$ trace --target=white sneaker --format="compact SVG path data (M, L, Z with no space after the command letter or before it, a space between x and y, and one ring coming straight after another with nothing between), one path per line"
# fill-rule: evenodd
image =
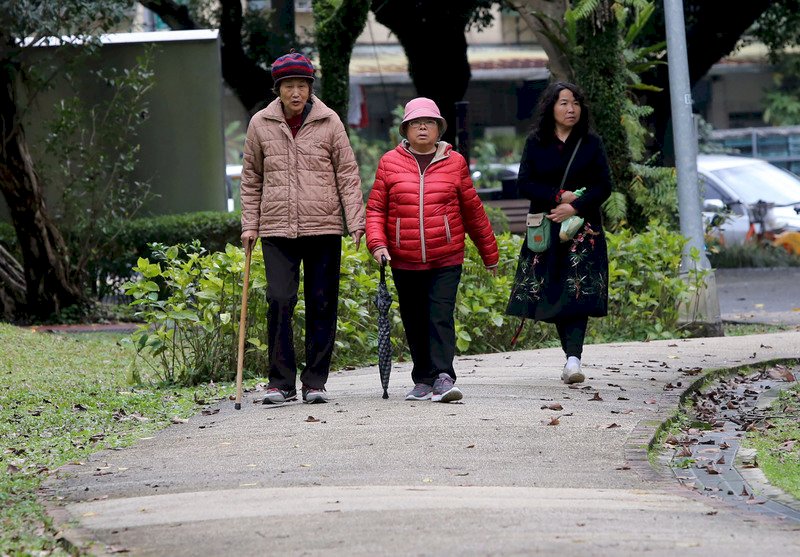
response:
M580 360L575 357L569 357L566 364L563 369L561 378L563 382L567 384L580 383L585 380L585 376L581 369Z

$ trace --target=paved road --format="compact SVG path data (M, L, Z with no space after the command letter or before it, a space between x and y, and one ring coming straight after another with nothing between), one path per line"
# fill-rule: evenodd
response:
M123 551L136 556L301 555L756 555L795 556L800 554L800 523L768 512L765 505L723 502L680 487L670 471L647 461L646 447L657 427L677 409L680 395L697 379L696 371L747 365L800 355L800 331L764 335L586 346L587 384L571 389L558 381L564 355L557 348L458 358L456 365L465 398L463 404L407 403L401 399L411 382L408 364L394 366L389 400L382 400L375 367L333 374L328 386L335 400L327 405L288 404L277 408L256 404L260 393L248 393L240 412L228 401L212 409L219 413L197 416L123 450L96 454L86 462L67 465L48 481L41 495L68 541L102 555ZM558 402L560 411L546 408Z
M761 323L795 325L800 325L800 267L785 268L719 269L715 271L721 315L724 321L748 323Z

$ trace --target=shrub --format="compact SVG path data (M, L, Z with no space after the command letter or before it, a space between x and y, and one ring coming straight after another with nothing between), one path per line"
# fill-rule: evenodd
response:
M232 380L235 375L244 256L242 248L227 245L223 251L207 252L197 241L190 244L150 246L154 259L141 258L133 269L143 277L124 286L126 293L134 297L133 305L145 323L130 337L137 349L137 361L150 367L151 375L161 381L180 384ZM691 294L691 288L677 276L684 238L657 225L638 235L628 231L608 235L610 258L609 317L590 320L589 338L593 341L615 341L679 336L677 302ZM467 241L466 258L456 304L457 349L461 355L511 350L510 341L521 320L505 315L522 239L506 232L497 237L500 257L497 278L486 272L473 244ZM373 300L377 291L379 267L366 250L355 251L351 242L343 241L338 329L332 369L374 363L377 358L377 311ZM264 376L267 368L266 325L266 283L261 249L253 251L247 325L246 377ZM555 328L549 324L527 322L516 347L520 349L559 345ZM395 361L409 358L395 294L391 334ZM295 346L299 360L304 356L305 307L302 280L294 322ZM390 292L394 292L390 273L388 279ZM139 381L144 377L136 372L133 379Z
M716 247L707 254L713 268L769 267L791 267L800 266L800 256L787 252L783 247L776 247L768 244L747 243L738 245L725 245Z
M118 294L120 286L133 275L133 265L140 258L151 258L153 255L150 243L169 245L190 244L197 239L207 251L224 251L229 243L238 244L241 233L241 214L209 211L116 221L109 225L107 233L111 239L109 252L100 253L89 261L88 268L96 283L90 289L99 298L112 294ZM80 250L80 245L70 246L70 250ZM80 238L81 234L75 234L74 238Z

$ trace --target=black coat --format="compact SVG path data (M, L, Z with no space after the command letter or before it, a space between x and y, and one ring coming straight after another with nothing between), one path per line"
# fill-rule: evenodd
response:
M563 318L585 315L599 317L607 314L608 296L608 260L600 206L611 194L610 171L602 141L597 135L590 133L582 139L562 189L570 191L586 188L585 193L572 203L585 222L572 239L565 242L559 241L560 224L549 222L551 227L551 245L543 253L533 253L523 241L516 275L507 310L508 314L552 323ZM518 179L518 188L521 196L531 200L530 213L549 212L558 205L556 200L564 172L578 140L571 135L561 150L556 139L543 143L532 136L528 138L523 152Z

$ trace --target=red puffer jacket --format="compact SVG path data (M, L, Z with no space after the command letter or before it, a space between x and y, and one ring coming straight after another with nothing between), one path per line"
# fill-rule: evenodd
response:
M392 257L391 266L401 269L427 269L464 263L465 233L469 235L478 249L485 266L490 267L498 263L498 249L490 223L472 182L464 158L447 143L440 140L435 157L422 175L415 157L407 150L407 142L403 142L380 159L374 184L367 203L366 235L369 252L385 246Z

